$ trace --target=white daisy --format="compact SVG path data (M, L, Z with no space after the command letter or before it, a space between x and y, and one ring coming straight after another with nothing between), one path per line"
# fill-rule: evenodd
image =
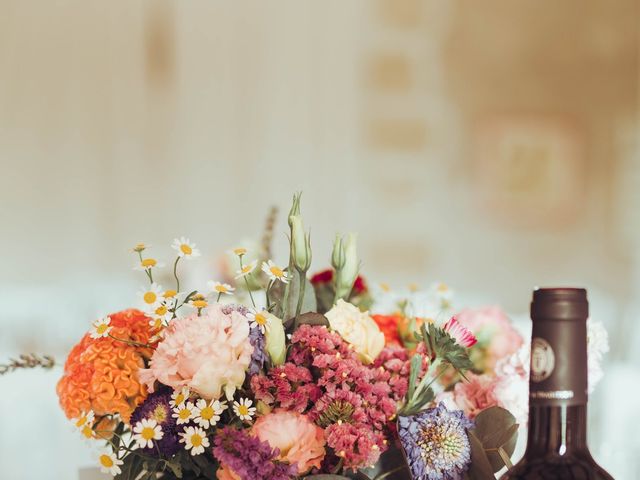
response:
M255 260L250 263L246 265L242 266L242 268L236 271L237 275L233 278L238 279L244 277L250 274L256 269L257 265L257 260Z
M251 406L253 402L247 398L241 398L239 402L235 401L233 404L233 411L241 420L250 421L255 414L256 408Z
M190 426L184 429L183 433L180 433L180 443L185 443L185 450L191 450L191 455L194 456L204 453L205 449L210 446L209 441L204 430L202 428Z
M163 291L161 286L155 283L151 283L149 287L141 290L138 294L141 300L143 306L143 310L148 313L153 313L156 309L162 305L163 297L162 298Z
M232 249L230 253L232 253L240 257L241 257L247 254L247 248L241 247L237 247L237 248Z
M164 267L164 264L159 262L153 258L144 258L136 263L133 268L138 271L146 271L151 269Z
M87 412L82 412L77 418L71 419L77 429L81 429L87 425L92 425L94 421L95 415L92 409Z
M206 283L210 289L215 293L219 295L225 294L230 295L235 291L235 288L228 284L215 281L210 281Z
M177 251L179 257L189 259L200 256L200 251L195 248L197 244L190 242L189 238L181 237L179 239L175 239L172 245L172 248Z
M190 391L188 387L183 387L179 390L175 390L171 396L171 400L169 402L170 406L174 408L179 406L189 399L190 395Z
M266 273L269 278L273 281L278 280L284 283L288 283L289 279L288 274L283 269L278 266L271 260L267 262L262 262L262 271Z
M117 458L116 454L110 450L104 449L100 454L98 458L99 463L101 472L109 474L115 476L121 473L120 465L122 465L123 461Z
M182 424L187 423L193 418L194 414L195 407L192 402L187 402L179 405L173 409L173 413L172 417L177 419L176 423L179 425Z
M90 334L91 338L96 339L106 337L109 335L111 328L110 323L111 319L109 317L105 317L95 321L92 325L91 333Z
M134 434L132 438L136 441L139 448L153 448L153 440L159 440L163 438L163 432L160 425L158 425L156 420L152 419L143 419L134 426L133 430Z
M213 400L208 403L203 399L199 399L196 403L196 407L194 411L194 422L204 428L208 428L217 424L220 419L220 416L227 407L224 403L217 400Z
M259 328L262 333L265 333L268 323L268 312L264 310L255 311L249 310L248 317L250 321L250 328Z

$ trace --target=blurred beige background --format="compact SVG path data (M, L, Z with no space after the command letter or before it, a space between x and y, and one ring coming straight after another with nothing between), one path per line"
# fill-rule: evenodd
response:
M591 442L595 455L619 479L640 476L640 444L628 421L639 391L640 243L639 61L639 1L463 0L186 1L0 0L0 266L0 360L21 351L53 352L61 359L95 316L130 305L139 283L127 250L140 240L156 245L161 256L174 236L187 235L208 255L199 265L201 275L215 269L215 255L244 238L259 237L270 204L286 209L293 190L304 190L303 213L312 230L316 269L324 267L335 231L358 230L364 272L373 283L385 282L397 287L443 280L457 290L460 304L500 303L516 318L525 318L531 290L535 285L577 284L589 287L593 314L609 328L612 347L604 381L592 401ZM58 373L24 372L0 379L0 472L8 479L69 479L92 460L58 413L53 387Z

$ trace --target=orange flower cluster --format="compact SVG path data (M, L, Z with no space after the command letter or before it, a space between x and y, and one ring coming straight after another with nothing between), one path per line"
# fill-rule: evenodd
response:
M145 367L145 360L151 357L153 349L134 345L108 337L93 339L87 333L70 353L65 364L63 376L57 386L57 391L62 408L68 418L76 418L84 411L93 410L97 416L108 414L119 414L124 421L128 422L132 411L146 398L147 392L145 386L138 381L138 370ZM142 344L148 344L152 333L149 324L149 317L137 310L131 309L110 315L112 329L110 333L113 337Z

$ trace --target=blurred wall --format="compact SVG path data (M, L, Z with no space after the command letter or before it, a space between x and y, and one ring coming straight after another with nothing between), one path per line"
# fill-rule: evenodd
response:
M632 346L640 337L637 325L640 278L638 116L638 1L509 1L377 0L304 2L138 1L55 0L49 2L0 0L0 252L0 353L45 349L62 356L94 316L131 304L140 279L131 272L130 246L142 240L156 245L161 256L174 236L189 235L209 256L199 264L202 275L213 274L216 254L244 237L260 236L268 206L274 203L286 211L292 191L304 190L303 213L312 230L317 269L325 265L335 231L359 230L364 272L373 280L398 286L444 279L469 303L499 303L515 314L524 314L533 285L578 284L590 287L593 309L611 331L614 359L624 369L640 361ZM17 400L21 383L31 378L22 374L10 384ZM0 463L18 468L0 447ZM609 444L610 464L620 459ZM2 436L0 446L13 443L13 437ZM59 479L74 470L63 464Z

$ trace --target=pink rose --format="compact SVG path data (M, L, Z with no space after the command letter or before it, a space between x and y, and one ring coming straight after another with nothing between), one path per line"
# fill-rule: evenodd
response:
M484 353L481 363L484 371L493 370L497 361L514 353L523 345L523 338L514 328L510 320L499 306L491 306L475 309L464 309L455 316L456 320L469 329L478 338L478 346Z
M467 377L469 381L462 381L456 384L453 391L453 399L458 406L462 409L469 418L473 419L481 411L492 406L496 406L500 404L499 400L496 394L499 379L488 375L477 375L469 373Z
M175 318L165 330L164 339L160 342L151 359L149 368L140 370L139 379L153 391L155 380L177 389L186 386L206 399L219 399L223 392L231 399L236 389L242 386L245 379L245 373L250 363L253 350L249 337L249 320L241 313L234 310L224 311L222 306L214 305L202 311L201 316L195 314L182 318Z
M303 474L307 472L313 467L319 468L325 454L324 430L316 425L305 416L294 412L282 410L277 410L259 418L252 427L251 433L256 436L262 441L267 441L271 447L279 449L280 453L278 459L289 463L298 465L298 473Z

